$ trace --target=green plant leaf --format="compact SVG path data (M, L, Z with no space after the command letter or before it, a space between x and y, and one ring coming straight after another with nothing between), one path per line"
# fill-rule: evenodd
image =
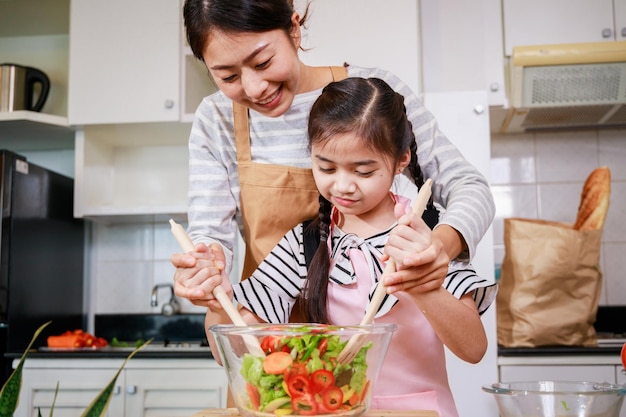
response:
M0 392L0 417L12 417L19 402L19 396L21 388L22 376L22 368L27 355L34 342L43 330L46 327L52 322L50 321L45 323L36 330L29 344L22 355L17 367L13 371L8 379L3 386Z
M58 380L55 389L55 391L53 399L53 402L51 406L49 417L52 417L53 415L54 408L56 401L58 393L59 387L59 382ZM38 416L41 417L41 415Z
M104 417L108 408L113 390L117 379L128 361L139 351L145 346L149 344L153 339L149 339L130 353L107 386L100 391L100 392L83 413L80 417Z

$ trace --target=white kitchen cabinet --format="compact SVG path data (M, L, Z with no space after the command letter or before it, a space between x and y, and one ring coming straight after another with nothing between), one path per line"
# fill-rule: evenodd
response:
M175 123L149 123L147 124L101 125L87 126L77 132L75 150L75 186L74 213L76 217L95 218L105 221L110 217L132 216L135 220L145 216L150 220L155 220L154 215L165 221L170 217L186 221L188 178L188 149L187 144L191 124Z
M626 39L626 0L503 0L503 18L505 53L509 57L514 46L611 41Z
M488 102L490 106L500 106L505 104L505 79L501 8L501 0L483 0L468 2L459 2L455 0L422 1L420 11L421 23L423 86L424 93L483 90L488 92Z
M616 372L616 382L619 384L626 385L626 371L622 365L618 365L620 366L616 366L615 370Z
M615 382L615 370L614 366L608 365L572 365L568 366L554 365L529 365L527 366L504 366L500 368L500 381L505 382L547 380L563 380L582 381Z
M170 121L179 120L180 46L180 9L178 1L166 0L112 0L104 2L96 0L71 1L70 10L70 45L69 64L70 72L68 117L71 124L116 123Z
M44 72L50 80L50 92L41 112L24 111L6 112L0 113L0 147L17 151L27 149L73 149L74 130L69 126L67 116L68 50L69 50L68 21L69 0L49 0L45 2L36 2L32 1L0 1L0 63L13 63L37 68Z
M71 4L69 122L83 126L76 133L75 145L76 149L75 216L105 221L113 216L118 220L130 215L133 219L164 220L171 217L186 221L188 170L188 139L195 110L202 98L216 91L205 65L193 56L185 40L181 14L182 0L154 0L100 2L93 0L85 0Z
M115 0L104 2L93 0L71 1L69 62L70 74L68 119L74 125L159 122L189 120L201 98L217 90L209 78L203 64L192 56L185 46L182 19L182 2L175 0Z
M154 416L187 417L203 409L225 407L228 384L225 371L214 360L200 359L141 359L133 358L127 364L117 379L107 415L111 417L145 417ZM47 415L54 399L54 392L58 381L59 387L54 410L54 417L77 417L112 379L122 363L122 359L38 359L28 358L23 369L23 382L19 406L14 417L37 417L37 408L41 408L42 415Z

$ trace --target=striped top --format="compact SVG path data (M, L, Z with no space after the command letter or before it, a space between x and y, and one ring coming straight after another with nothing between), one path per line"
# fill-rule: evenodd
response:
M307 269L303 243L303 227L301 223L284 236L278 244L259 266L251 277L233 286L234 295L237 302L256 314L263 320L270 323L287 323L296 299L302 290L306 281ZM329 278L330 284L347 285L358 285L357 268L370 280L369 299L371 299L385 266L381 259L384 247L393 226L386 230L364 239L353 234L344 232L337 226L331 228L330 256L332 260ZM450 264L443 286L458 299L466 293L473 292L473 297L479 314L484 313L496 298L497 285L478 276L471 265L453 260ZM380 317L388 313L399 300L393 295L387 295L380 307L375 317ZM356 324L354 323L333 323L341 325ZM352 266L359 263L363 268ZM362 259L357 261L357 255Z
M237 168L232 101L219 91L203 99L196 112L189 139L189 191L188 232L193 242L219 243L224 247L227 263L226 272L232 268L233 249L237 228L243 233L240 205L240 189ZM434 118L408 86L388 71L350 66L347 74L351 77L379 77L405 97L408 118L412 123L417 142L418 160L425 177L433 180L432 190L434 201L443 209L439 224L448 224L463 235L470 252L461 255L460 260L472 259L478 243L492 222L495 212L493 197L486 180L462 155L440 130ZM252 161L256 163L267 163L307 168L311 167L307 135L307 121L310 108L322 90L318 90L296 95L290 110L278 117L270 118L250 109L250 129ZM404 195L404 190L399 186L393 190Z

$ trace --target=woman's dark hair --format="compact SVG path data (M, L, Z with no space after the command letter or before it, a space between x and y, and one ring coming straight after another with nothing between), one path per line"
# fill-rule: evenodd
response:
M362 78L352 77L338 82L334 82L325 87L311 109L308 125L309 147L313 145L323 145L337 135L348 133L358 136L366 147L389 157L394 161L399 161L407 150L411 149L411 160L407 169L419 188L423 184L424 179L417 161L415 139L410 121L407 119L403 96L396 92L383 80L376 78ZM330 268L330 260L327 242L329 235L331 204L320 195L320 210L317 218L308 228L318 228L320 238L318 247L308 268L307 281L298 301L305 318L308 322L328 323L327 304L327 292ZM311 229L304 232L311 233Z
M293 0L186 0L183 9L183 14L187 40L195 57L203 61L202 53L205 49L210 31L234 32L253 32L257 33L280 29L290 34L293 25L291 20L294 12ZM300 27L305 24L308 7L300 20Z

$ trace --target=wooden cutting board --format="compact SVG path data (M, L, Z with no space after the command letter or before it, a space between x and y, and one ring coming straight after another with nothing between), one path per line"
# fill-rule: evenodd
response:
M363 415L365 417L439 417L437 412L425 410L371 410ZM225 409L205 409L189 417L240 417L239 411L235 408L227 408Z

